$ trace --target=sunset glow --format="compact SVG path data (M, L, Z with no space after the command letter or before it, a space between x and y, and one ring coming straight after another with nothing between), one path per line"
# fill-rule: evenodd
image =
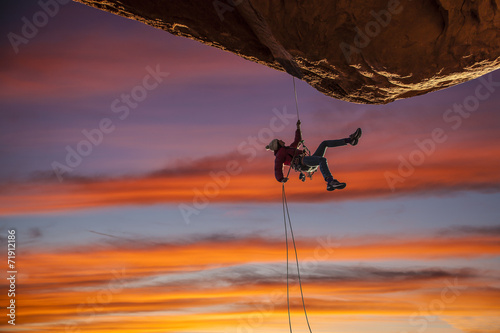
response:
M287 297L287 263L281 185L274 179L274 155L263 148L275 137L291 143L297 121L292 79L289 75L208 46L73 2L67 4L27 43L20 44L17 54L6 37L1 51L0 94L0 228L2 253L1 332L248 333L289 332ZM305 303L312 332L435 333L500 333L500 112L500 71L448 89L384 105L358 105L329 98L296 79L303 137L308 148L314 150L322 140L347 138L358 126L364 130L358 145L330 148L325 155L335 178L348 184L345 189L328 192L320 171L302 183L293 170L285 187L295 239L288 236L291 323L295 332L308 332L299 286L292 240L296 245ZM2 23L4 35L21 30L23 17L31 17L40 8L36 0L8 5ZM450 111L486 84L490 82L491 95L465 116ZM7 246L15 230L15 267L9 269ZM9 322L9 300L15 299L15 325ZM14 283L16 296L8 295Z

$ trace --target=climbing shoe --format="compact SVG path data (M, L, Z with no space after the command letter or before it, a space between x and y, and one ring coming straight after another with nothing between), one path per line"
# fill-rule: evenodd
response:
M342 183L335 179L332 179L327 182L327 189L328 191L332 191L336 189L343 189L346 187L346 183Z
M358 141L362 134L362 132L361 128L358 128L356 131L349 136L350 141L349 143L353 146L357 145L358 143Z

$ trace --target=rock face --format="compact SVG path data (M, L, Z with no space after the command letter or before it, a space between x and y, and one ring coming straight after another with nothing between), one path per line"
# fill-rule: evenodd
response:
M338 99L358 103L381 104L430 92L455 85L476 78L500 67L500 0L313 0L309 1L273 0L75 0L82 3L154 26L176 35L187 37L234 53L249 60L280 70L285 70L307 82L321 92Z

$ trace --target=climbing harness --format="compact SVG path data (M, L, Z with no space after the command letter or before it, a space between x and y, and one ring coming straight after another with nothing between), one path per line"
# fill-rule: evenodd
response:
M298 146L302 146L304 152L298 156L296 156L296 159L292 160L291 165L291 166L295 171L300 173L299 175L299 179L303 182L305 182L306 178L307 177L311 179L312 181L312 178L313 174L317 171L318 167L319 166L309 166L304 164L302 159L306 156L311 156L310 150L305 146L304 141L305 140L301 140Z
M290 309L289 280L289 265L288 234L287 219L292 240L295 256L296 265L300 291L302 302L304 312L308 328L310 333L312 333L307 314L303 293L301 279L298 256L294 237L293 230L288 207L285 189L285 183L282 183L282 204L284 221L286 246L287 276L286 280L287 282L287 301L288 317L290 333L292 333L292 327ZM291 162L286 178L287 178L292 168L295 157L297 151L301 145L305 148L306 152L310 155L310 151L305 146L303 140L298 144ZM293 84L295 96L296 107L298 120L300 120L299 113L295 83L295 79L293 76ZM301 174L300 177L301 181L303 175L305 181L305 175L303 170L300 170Z

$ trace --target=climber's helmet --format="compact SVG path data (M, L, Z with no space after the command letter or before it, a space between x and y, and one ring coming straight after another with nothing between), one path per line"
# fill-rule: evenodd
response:
M274 139L266 146L266 150L270 150L275 151L279 149L281 147L285 146L285 145L284 141L278 139Z

